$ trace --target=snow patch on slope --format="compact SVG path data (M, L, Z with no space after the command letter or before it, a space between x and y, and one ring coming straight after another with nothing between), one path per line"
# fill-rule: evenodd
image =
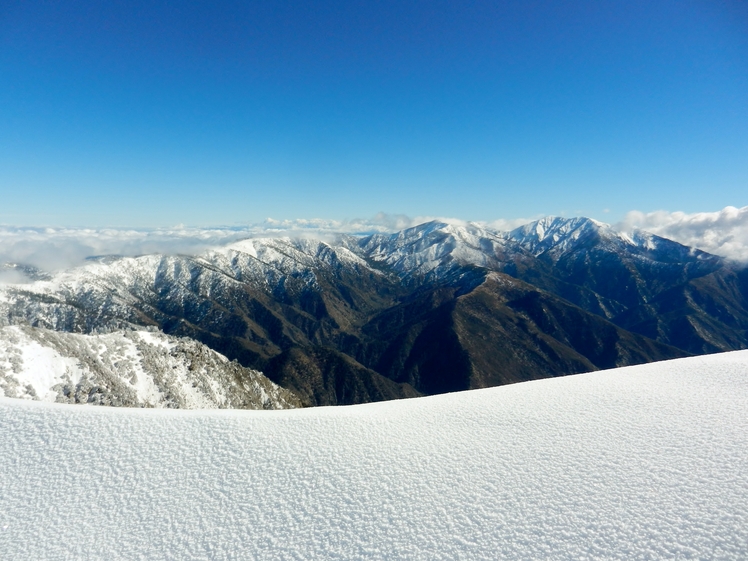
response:
M629 228L619 229L592 219L583 217L573 218L548 217L525 225L502 235L516 242L524 249L536 256L545 255L556 261L569 254L586 252L592 248L614 253L626 253L644 258L653 258L657 260L675 261L685 259L700 259L713 260L717 258L699 250L637 228Z
M629 237L625 238L620 237L605 224L592 219L582 217L569 219L550 216L527 224L509 232L506 236L516 241L523 247L529 250L536 256L546 252L562 253L577 246L580 241L597 235L609 238L618 238L632 245L636 245L633 239Z
M321 272L335 276L345 270L365 269L372 274L382 274L371 269L365 260L353 251L358 249L355 243L339 235L335 244L318 240L283 238L260 238L241 241L207 251L198 256L182 255L148 255L136 257L109 256L89 260L85 265L55 273L47 279L21 284L0 286L0 325L26 322L61 331L84 331L117 329L138 324L136 308L139 302L150 302L155 297L167 297L180 303L221 293L223 289L232 285L245 284L268 293L278 289L284 290L290 278L294 286L318 289L319 284L317 275ZM80 303L93 312L82 316L79 307Z

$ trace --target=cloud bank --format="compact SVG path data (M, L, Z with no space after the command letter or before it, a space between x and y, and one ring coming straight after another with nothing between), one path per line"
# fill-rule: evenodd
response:
M139 255L151 253L197 253L213 245L230 242L247 236L246 232L229 229L194 229L182 228L147 230L117 229L35 228L10 227L0 227L0 263L19 263L50 271L77 265L89 257L99 255Z
M26 276L18 269L1 267L5 263L16 263L33 266L45 271L53 271L82 264L88 257L100 255L117 255L132 256L155 253L176 254L197 254L207 249L251 237L280 236L306 236L323 237L338 233L357 235L394 232L435 219L464 226L468 221L451 218L424 216L413 217L380 213L370 219L337 220L317 219L277 220L269 218L262 223L238 227L192 228L179 226L172 228L144 229L31 228L27 227L0 226L0 283L21 282ZM748 263L748 206L742 208L728 207L718 212L696 213L670 212L662 211L647 213L632 211L615 227L624 231L639 228L706 251ZM540 217L508 220L502 219L476 224L505 232Z
M622 222L615 226L624 231L638 228L689 246L696 247L704 251L748 263L748 206L740 208L729 206L719 211L711 212L691 213L659 211L647 213L632 211L627 214Z
M176 254L197 254L207 249L251 237L278 236L311 236L320 237L340 233L359 235L394 232L436 219L456 224L467 224L466 221L451 218L424 216L413 217L380 213L371 218L346 220L312 219L278 220L270 218L261 223L238 227L195 228L183 227L148 229L33 228L29 227L0 226L0 264L13 263L28 265L47 271L51 271L74 266L84 262L86 258L99 255L115 255L132 256L155 253ZM501 220L483 225L505 230L525 223L529 220L520 219L511 221ZM0 270L0 282L18 282L18 270Z
M337 220L315 219L277 220L269 218L262 223L238 227L195 228L183 227L148 229L33 228L29 227L0 226L0 282L19 282L19 271L15 269L1 268L4 263L15 263L32 266L48 272L81 264L89 257L100 255L115 255L132 256L155 253L174 254L197 254L207 249L251 237L276 236L312 236L319 237L337 233L346 233L355 235L397 231L430 220L431 217L411 217L380 213L371 219Z

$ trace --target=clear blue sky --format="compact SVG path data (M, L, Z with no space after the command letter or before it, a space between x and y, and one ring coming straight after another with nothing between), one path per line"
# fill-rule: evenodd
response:
M5 1L0 4L0 223L22 225L144 226L241 224L265 219L371 217L379 211L485 220L553 214L585 215L612 222L631 209L701 211L748 204L748 8L743 1L419 1L255 2L75 1Z

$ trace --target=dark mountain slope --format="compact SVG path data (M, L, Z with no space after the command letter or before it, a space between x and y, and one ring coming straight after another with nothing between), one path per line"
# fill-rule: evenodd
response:
M712 273L674 287L660 294L650 302L637 307L614 319L616 323L631 331L677 346L694 354L699 354L748 348L748 299L746 295L744 279L746 275L745 271L734 271L724 267Z
M318 346L304 348L294 347L273 358L267 365L266 375L278 384L293 391L301 398L305 406L342 405L415 397L422 395L407 384L398 384L371 370L364 367L351 358L335 350Z
M526 272L521 277L578 305L588 311L601 315L621 327L693 353L702 353L745 348L748 306L738 268L723 259L660 237L642 232L627 235L614 232L607 226L585 218L568 219L550 218L517 229L510 235L527 250L534 252L543 265Z
M382 313L363 328L367 343L357 356L362 363L398 382L407 382L426 394L492 386L513 382L684 356L684 352L626 331L601 318L548 293L505 275L491 272L482 284L465 294L456 287L444 287L424 292Z

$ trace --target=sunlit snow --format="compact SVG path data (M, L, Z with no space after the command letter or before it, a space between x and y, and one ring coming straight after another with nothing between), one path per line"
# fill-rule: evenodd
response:
M64 403L81 403L136 407L273 409L300 406L299 398L274 384L260 372L244 368L195 340L142 330L117 331L105 334L83 334L60 332L27 326L0 326L0 396Z
M345 407L265 412L98 409L0 398L0 556L4 559L536 559L744 559L748 553L748 350L427 398Z

